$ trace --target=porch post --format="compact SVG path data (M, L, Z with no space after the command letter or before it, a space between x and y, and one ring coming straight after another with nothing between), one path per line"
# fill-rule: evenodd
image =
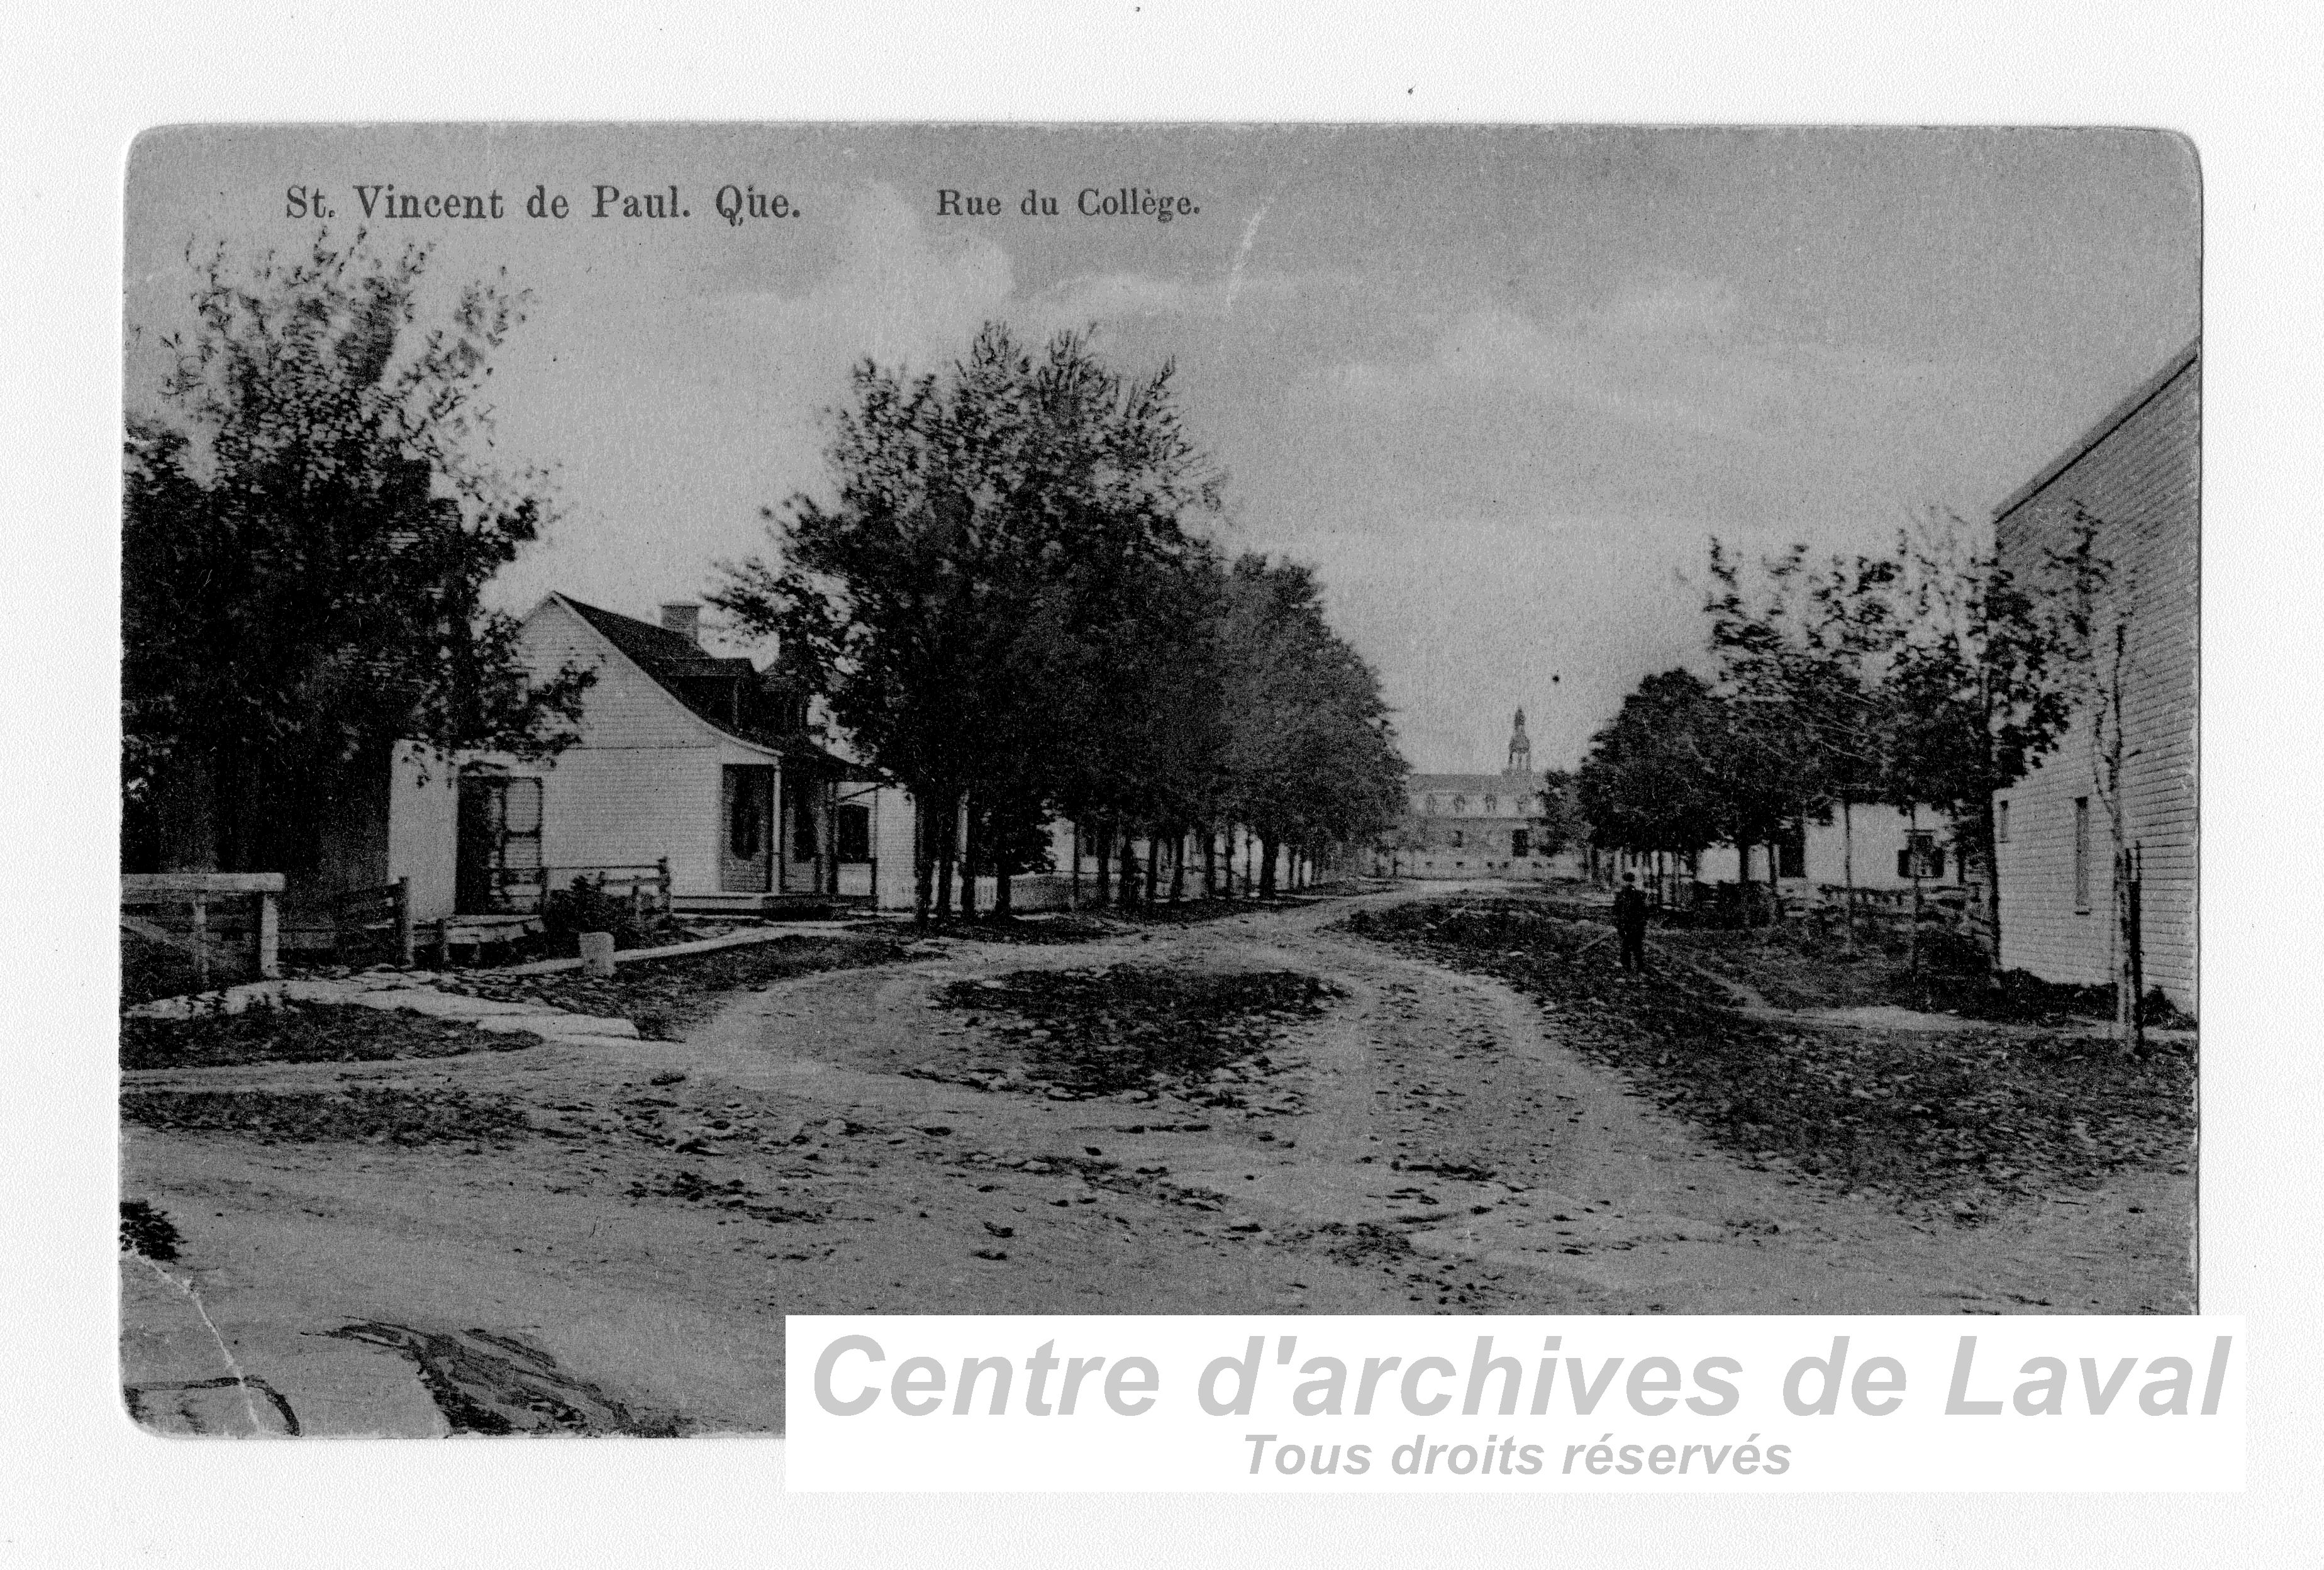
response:
M261 891L253 897L255 902L255 921L254 935L257 976L263 980L278 979L280 975L279 949L279 912L276 894L270 891Z
M410 879L408 874L399 878L394 887L394 918L395 936L400 967L407 970L412 968L415 956L415 940L410 894Z

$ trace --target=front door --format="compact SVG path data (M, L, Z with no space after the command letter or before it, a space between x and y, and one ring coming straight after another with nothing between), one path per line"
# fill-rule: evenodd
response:
M761 893L771 891L776 827L773 820L775 771L772 766L727 765L723 771L721 887L724 891Z
M541 781L536 778L517 778L488 773L463 773L457 784L455 903L456 914L479 914L538 909L542 891L541 844L542 840Z

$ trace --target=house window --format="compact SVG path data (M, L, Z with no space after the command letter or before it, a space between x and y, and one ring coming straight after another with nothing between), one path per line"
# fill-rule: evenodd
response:
M1515 858L1522 859L1530 855L1529 830L1522 828L1511 830L1511 855Z
M1455 816L1466 816L1468 800L1464 794L1456 794L1452 799L1452 811Z
M1433 817L1440 815L1441 798L1435 795L1431 795L1426 798L1425 810L1427 815Z
M2073 808L2073 890L2075 909L2078 913L2086 913L2090 910L2089 842L2089 802L2088 797L2075 799Z
M1452 844L1454 848L1462 848L1464 845L1464 836L1462 831L1456 829L1452 832Z
M842 863L857 864L871 862L871 809L867 805L842 805L837 810L835 827L838 858Z
M1907 834L1905 845L1898 851L1896 873L1900 878L1917 879L1941 878L1943 874L1945 859L1943 848L1938 845L1933 831L1912 831Z
M2006 799L1999 802L1997 808L1996 837L1998 844L2008 844L2010 839L2010 802Z
M1483 809L1486 816L1496 816L1498 812L1498 796L1489 794L1483 798Z

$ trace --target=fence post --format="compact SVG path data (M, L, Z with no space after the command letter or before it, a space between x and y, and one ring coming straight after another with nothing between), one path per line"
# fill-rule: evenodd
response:
M439 971L450 968L448 938L449 917L438 919L434 924L433 958L434 967Z
M207 900L203 895L197 893L191 899L191 918L192 956L194 960L197 992L208 991L210 968L208 943Z
M254 937L256 973L260 980L278 979L281 973L279 958L279 912L276 894L266 890L254 894Z
M670 915L672 905L672 885L669 858L665 855L657 860L658 878L662 916Z
M400 968L408 970L413 967L415 956L415 935L412 919L410 894L410 877L407 874L397 879L393 888L394 928Z

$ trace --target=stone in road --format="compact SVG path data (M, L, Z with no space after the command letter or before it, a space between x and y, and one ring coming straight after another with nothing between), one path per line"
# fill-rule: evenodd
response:
M1456 974L1326 928L1351 902L1337 900L1070 945L958 943L908 964L806 976L744 996L680 1044L611 1039L418 1061L129 1075L138 1088L331 1092L353 1085L514 1098L533 1131L501 1145L300 1144L126 1128L124 1192L167 1211L187 1239L172 1274L198 1298L216 1334L192 1334L177 1290L125 1298L124 1382L160 1389L232 1375L263 1381L309 1433L779 1427L781 1316L806 1312L1894 1312L2172 1310L2173 1178L2134 1175L2082 1204L2033 1205L1968 1232L1916 1221L1890 1204L1738 1164L1557 1044L1555 1017L1491 980ZM1313 973L1342 993L1318 1019L1277 1024L1266 1067L1196 1094L1054 1099L1022 1083L964 1084L945 1077L947 1056L998 1021L933 1003L939 988L1019 970L1120 964ZM278 1420L235 1390L187 1408L259 1427Z

